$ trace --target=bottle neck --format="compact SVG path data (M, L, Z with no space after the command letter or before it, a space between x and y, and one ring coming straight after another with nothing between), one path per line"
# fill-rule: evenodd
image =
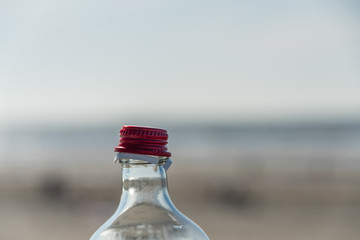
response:
M166 171L162 165L153 164L145 162L140 160L126 159L122 159L120 162L122 166L122 194L120 203L119 207L125 209L141 204L149 204L167 208L170 208L172 205L170 198L168 194L167 179Z

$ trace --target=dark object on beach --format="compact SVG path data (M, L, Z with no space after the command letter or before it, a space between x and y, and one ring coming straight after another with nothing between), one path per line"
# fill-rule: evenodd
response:
M46 176L42 181L40 185L40 191L43 196L48 199L54 201L60 201L64 199L66 191L66 184L64 179L60 177L56 176Z

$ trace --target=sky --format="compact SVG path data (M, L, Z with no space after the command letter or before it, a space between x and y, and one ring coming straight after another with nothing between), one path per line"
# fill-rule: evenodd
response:
M52 0L48 1L2 0L0 4L0 126L9 126L19 124L103 124L132 119L142 119L138 122L154 121L221 122L262 121L308 119L360 119L360 7L353 1L317 0L293 1L289 0L259 1L242 1L136 0L132 1L114 0L103 1L95 0Z

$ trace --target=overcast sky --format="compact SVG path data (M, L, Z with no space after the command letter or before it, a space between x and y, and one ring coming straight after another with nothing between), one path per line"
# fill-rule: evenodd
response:
M261 1L204 1L136 0L132 1L60 0L44 1L6 0L0 3L0 125L20 124L30 122L62 124L81 123L105 123L134 118L163 119L173 121L258 121L285 119L327 119L340 117L349 118L360 116L360 21L358 6L353 5L355 1L291 1L287 0Z

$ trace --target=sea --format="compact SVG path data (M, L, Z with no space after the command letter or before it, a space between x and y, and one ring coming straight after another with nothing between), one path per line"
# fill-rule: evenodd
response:
M258 124L169 124L165 127L169 133L168 147L174 162L183 165L195 164L209 168L223 165L238 166L244 164L260 164L268 169L299 169L312 167L316 168L324 166L330 166L336 169L354 171L360 171L360 123L352 122L350 123L300 123ZM66 127L52 126L28 128L14 127L0 130L0 164L2 168L27 167L49 167L65 165L103 164L108 162L112 162L114 154L113 149L118 143L120 126L113 126L79 127Z

